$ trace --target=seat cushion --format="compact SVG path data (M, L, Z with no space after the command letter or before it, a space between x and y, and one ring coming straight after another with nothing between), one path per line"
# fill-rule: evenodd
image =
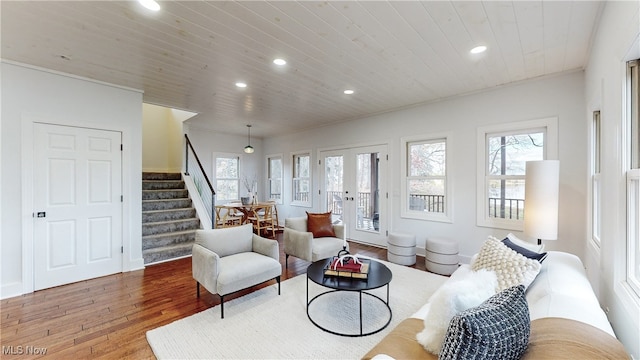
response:
M226 295L261 283L281 275L282 267L279 261L267 256L252 252L245 252L228 256L221 258L218 267L219 273L217 281L217 293L220 295Z
M314 238L312 248L312 261L316 261L321 259L325 259L337 255L339 251L343 249L343 245L344 243L343 239L339 239L334 237L322 237L320 238ZM347 245L347 251L348 249L348 243Z

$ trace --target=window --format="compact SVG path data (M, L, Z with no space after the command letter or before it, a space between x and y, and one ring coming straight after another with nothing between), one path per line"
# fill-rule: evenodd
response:
M451 187L448 183L447 172L447 155L448 135L438 135L434 136L423 136L406 138L402 138L402 156L405 165L403 170L404 178L402 189L402 217L429 220L450 222L451 206L452 202L450 192Z
M267 167L268 189L268 198L273 201L276 201L277 203L282 204L282 174L283 170L282 163L282 156L280 155L267 157Z
M478 225L513 230L522 230L524 216L525 170L527 161L550 159L557 159L557 118L512 123L482 128L478 129L478 200L477 219Z
M630 124L629 128L630 132L629 140L630 160L629 169L627 173L627 202L628 206L627 213L627 282L637 296L640 296L640 113L639 109L640 101L640 91L639 66L640 60L636 60L628 63L628 98L629 116Z
M296 205L311 206L311 201L310 197L311 187L310 178L311 180L310 156L310 152L305 152L303 153L296 153L292 155L293 166L292 167L292 197L293 201L292 203Z
M215 173L214 188L216 192L216 199L220 202L226 202L232 200L236 200L240 198L239 189L240 185L239 172L239 155L221 154L214 155L215 163Z
M601 132L600 111L593 111L592 130L591 164L591 217L592 239L594 244L600 248L601 224L601 178L600 174L601 144Z

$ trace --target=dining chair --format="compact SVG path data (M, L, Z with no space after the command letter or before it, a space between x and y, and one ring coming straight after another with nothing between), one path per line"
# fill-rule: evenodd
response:
M225 205L215 205L216 225L217 228L223 228L242 225L242 218L243 218L242 214L237 214L235 209L226 207Z
M272 237L275 238L276 236L277 220L277 209L275 209L275 202L269 202L264 204L266 206L257 207L253 207L251 216L247 219L253 224L254 232L259 235L264 231L269 232L267 231L272 231Z

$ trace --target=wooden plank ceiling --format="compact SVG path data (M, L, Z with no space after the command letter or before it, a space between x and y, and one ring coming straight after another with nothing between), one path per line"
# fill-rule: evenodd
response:
M148 11L134 1L1 1L1 58L143 90L144 101L200 113L188 122L228 133L246 134L245 124L252 124L252 135L260 137L302 130L542 76L584 68L599 15L604 6L602 2L564 1L373 1L369 2L307 1L163 1L159 12ZM469 50L480 43L489 48L484 54L472 55ZM278 57L286 59L288 64L280 68L271 62ZM233 84L242 80L249 85L241 90ZM345 89L354 89L354 95L342 94Z

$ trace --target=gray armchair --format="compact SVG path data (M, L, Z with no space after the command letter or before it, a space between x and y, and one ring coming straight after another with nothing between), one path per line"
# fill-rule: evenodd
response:
M210 293L220 295L221 318L224 318L224 296L270 280L275 279L278 284L278 294L280 294L280 279L282 268L279 259L279 247L277 241L264 238L252 233L252 224L248 224L241 226L221 229L205 230L196 231L196 242L193 247L192 264L192 274L197 283L197 296L200 297L200 285L201 283Z
M288 257L291 255L312 262L322 259L325 259L337 255L339 251L343 249L344 225L333 225L333 227L336 237L324 237L314 238L312 233L307 231L307 217L285 218L285 222L283 242L285 255L285 266L288 267Z

